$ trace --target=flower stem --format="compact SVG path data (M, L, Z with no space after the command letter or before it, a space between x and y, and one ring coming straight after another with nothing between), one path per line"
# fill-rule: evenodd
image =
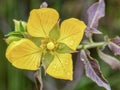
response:
M79 49L88 49L98 47L100 47L106 44L106 42L92 42L94 43L90 43L86 45L80 45L76 48Z
M43 86L42 75L42 68L40 66L40 68L36 73L36 82L35 82L37 90L43 90Z
M42 75L42 69L40 68L39 74L40 78L39 79L41 86L40 85L40 90L43 90L43 86Z

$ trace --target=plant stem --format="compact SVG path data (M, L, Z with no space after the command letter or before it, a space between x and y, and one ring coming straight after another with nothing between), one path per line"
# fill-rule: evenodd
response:
M41 68L37 71L36 78L36 86L37 90L43 90L43 86L42 75L42 69ZM37 82L38 82L38 83L37 84Z
M106 42L95 42L97 43L93 42L95 43L90 43L86 45L80 45L76 48L79 49L88 49L98 47L100 47L106 44Z
M89 39L90 43L93 43L92 35L94 35L90 33L89 35Z
M40 90L43 90L43 86L42 75L42 69L40 67L39 76L40 78L39 79L41 86L40 85Z

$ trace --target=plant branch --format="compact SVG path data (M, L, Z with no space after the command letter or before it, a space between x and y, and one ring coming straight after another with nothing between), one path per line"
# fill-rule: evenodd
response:
M104 45L108 43L105 42L93 42L95 43L91 43L84 45L80 45L76 48L79 49L88 49L98 47L104 46Z

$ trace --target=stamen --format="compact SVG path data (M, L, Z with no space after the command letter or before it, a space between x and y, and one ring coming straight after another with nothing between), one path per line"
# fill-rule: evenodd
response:
M53 42L50 42L47 44L47 48L50 50L51 50L55 48L55 46Z

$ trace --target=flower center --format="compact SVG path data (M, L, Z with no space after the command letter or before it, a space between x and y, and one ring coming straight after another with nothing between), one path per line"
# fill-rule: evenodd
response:
M55 48L55 44L52 42L48 42L47 45L47 49L52 50Z

